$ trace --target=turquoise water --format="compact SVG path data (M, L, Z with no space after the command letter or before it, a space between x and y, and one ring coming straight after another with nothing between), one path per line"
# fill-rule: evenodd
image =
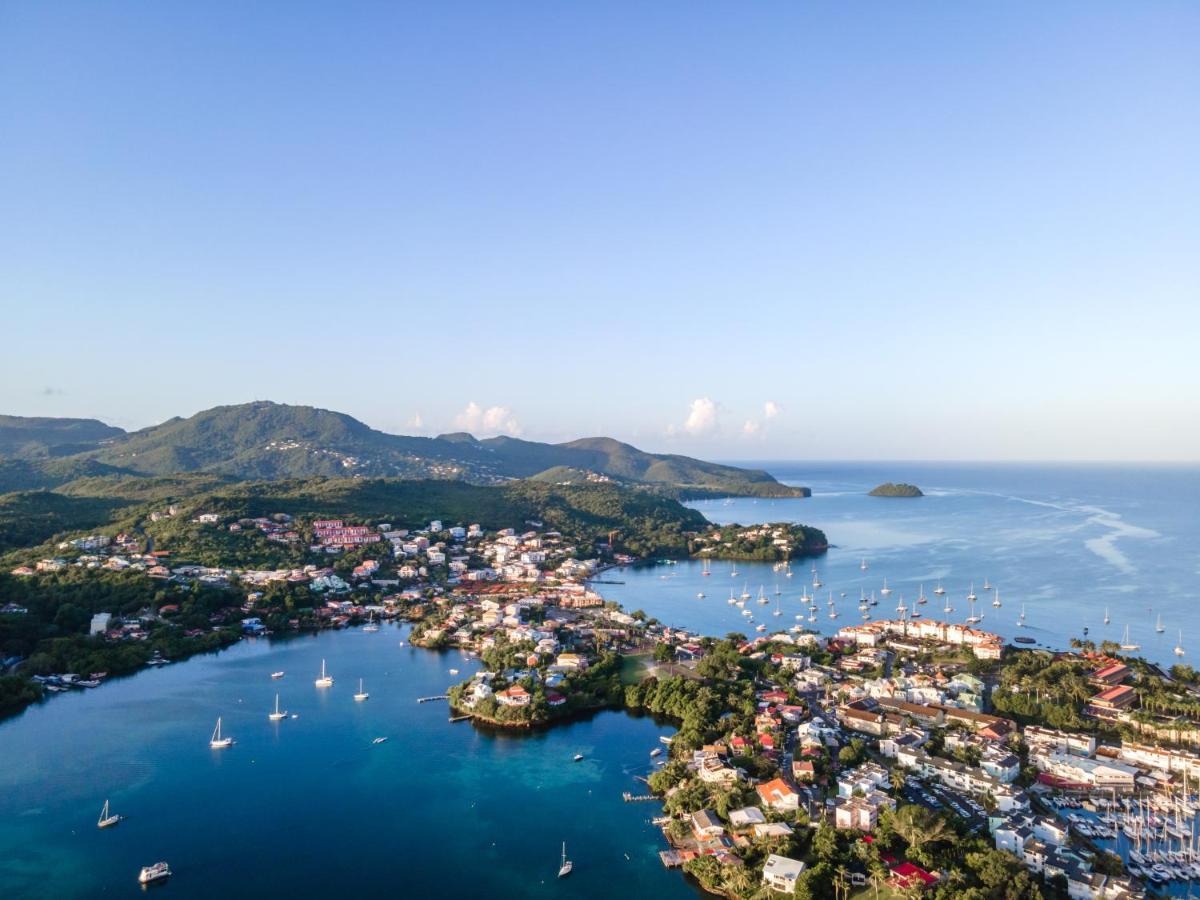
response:
M83 692L61 695L0 726L0 896L58 898L135 895L139 867L165 858L176 874L158 890L174 896L445 896L607 897L622 892L632 896L694 897L684 879L659 864L660 834L647 820L658 813L658 804L624 804L620 793L639 788L633 776L650 772L649 752L671 728L622 713L606 713L547 732L493 735L449 720L445 702L416 704L417 696L436 695L477 666L454 654L400 647L401 629L386 627L373 635L354 630L278 642L246 641L218 655L200 657ZM105 797L128 820L101 832L94 825ZM223 752L210 750L208 743L217 715L237 744ZM565 881L556 879L561 842L565 840L576 871ZM276 690L297 720L267 721ZM336 680L329 690L313 687L323 656ZM351 700L361 675L371 696L364 704ZM282 669L287 676L275 682L269 673Z
M448 720L445 703L416 704L416 697L441 693L475 666L458 655L398 646L406 631L387 626L376 635L354 630L273 642L255 641L86 691L60 695L0 724L0 897L61 898L134 895L139 867L166 858L176 874L161 890L172 895L422 896L695 897L693 888L658 862L657 804L624 804L619 796L650 770L649 752L670 727L612 711L547 732L493 735ZM1200 577L1200 473L1194 468L896 466L766 466L780 477L815 488L812 499L712 501L696 505L715 522L791 519L823 527L834 547L816 562L822 581L819 627L824 633L858 620L857 593L889 583L896 592L872 611L891 615L900 591L912 601L922 581L930 598L925 615L941 614L931 589L940 577L961 618L970 580L981 595L985 577L1001 588L1002 608L982 604L983 627L1060 646L1087 625L1093 638L1119 637L1126 622L1148 656L1168 662L1180 628L1192 662L1200 661L1200 618L1195 600ZM751 603L757 621L793 625L801 588L812 581L807 561L786 580L764 565L740 564L737 580L722 563L705 579L696 563L611 572L626 584L602 586L607 596L671 622L715 634L748 629L741 614L725 602L730 588L773 591L778 576L784 617ZM921 500L868 499L864 491L882 480L912 480L930 493ZM102 833L94 825L105 797L129 820ZM218 714L237 743L227 751L210 751L208 740ZM555 879L562 840L577 866L568 880ZM276 691L297 720L266 721ZM324 656L337 683L325 692L312 686ZM836 620L826 618L828 590L847 593ZM361 675L372 698L363 705L351 700ZM1029 628L1014 624L1023 601ZM1153 631L1160 612L1167 633ZM1101 623L1107 605L1113 624Z
M1186 663L1200 664L1200 468L1184 467L880 464L763 465L784 481L812 486L814 495L806 499L704 501L693 505L715 522L797 521L823 528L833 547L815 562L823 587L818 590L818 621L799 623L827 634L860 621L859 591L876 591L880 603L869 611L876 617L893 617L901 593L911 607L923 584L929 602L921 608L924 616L961 621L969 614L966 598L973 580L983 627L1010 638L1022 634L1049 646L1065 647L1071 637L1121 640L1126 625L1146 657L1171 664L1181 629ZM767 564L738 563L738 578L730 578L730 563L716 563L711 576L702 578L700 563L616 569L604 576L626 584L599 586L604 596L673 624L720 636L732 630L754 635L754 625L795 626L802 590L812 591L811 560L794 563L792 579L781 577ZM884 480L916 482L928 495L918 499L869 498L865 492ZM746 586L755 596L763 585L772 603L764 608L751 599L753 625L727 602L731 587L739 596ZM946 616L943 599L931 593L940 578L955 611ZM992 594L983 590L985 579L1000 591L1001 608L991 606ZM827 618L829 591L833 592L838 618ZM772 616L778 585L783 616ZM886 598L878 594L885 577L893 593ZM1024 603L1026 627L1016 625ZM1165 631L1155 631L1160 614ZM1103 624L1106 606L1111 622Z

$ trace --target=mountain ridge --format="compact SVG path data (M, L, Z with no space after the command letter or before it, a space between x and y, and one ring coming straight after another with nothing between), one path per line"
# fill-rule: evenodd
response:
M485 484L535 477L549 470L569 469L622 482L697 495L807 496L807 489L783 485L766 472L713 463L681 455L650 453L609 437L588 437L555 445L505 436L480 439L463 431L431 437L395 435L380 431L344 413L312 407L256 401L244 404L215 407L129 433L93 420L26 420L19 417L0 417L0 446L29 446L23 435L38 434L49 455L54 446L69 447L76 452L56 456L57 471L50 471L45 457L22 455L19 465L0 456L0 491L61 486L74 465L82 476L117 475L150 477L195 472L252 480L323 477L388 477L450 479ZM90 443L66 443L65 435L93 437ZM46 445L46 435L63 443ZM12 469L11 487L5 469Z

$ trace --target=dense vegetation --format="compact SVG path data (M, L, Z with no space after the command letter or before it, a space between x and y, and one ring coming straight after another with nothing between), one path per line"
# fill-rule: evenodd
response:
M0 466L0 490L53 487L67 481L35 461L45 456L78 453L73 464L93 466L92 475L120 472L144 475L165 475L201 471L252 480L351 476L454 479L493 484L517 478L528 478L558 466L596 473L627 482L762 496L797 496L804 492L782 485L764 471L742 469L675 455L651 454L609 438L588 438L562 444L546 444L503 437L478 440L465 433L432 438L400 436L379 432L347 415L315 408L258 402L237 406L219 407L128 434L95 422L7 418L7 428L0 422L0 456L12 457L11 472ZM72 437L78 442L47 445L46 440L65 441Z
M773 523L767 525L746 527L738 525L723 526L709 531L692 542L691 550L694 555L717 559L751 560L758 561L781 561L824 552L828 549L827 537L820 529L792 523ZM775 542L780 536L787 541L786 548Z
M916 486L911 484L886 482L877 486L870 491L868 496L879 497L911 498L924 496L922 491Z

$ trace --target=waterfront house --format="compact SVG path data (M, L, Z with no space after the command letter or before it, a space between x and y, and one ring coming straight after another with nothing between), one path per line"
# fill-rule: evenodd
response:
M765 863L762 876L762 883L772 890L781 892L790 895L795 892L796 884L805 867L804 862L778 855L769 854Z
M506 689L496 693L496 700L502 705L512 707L524 707L529 705L531 701L531 697L528 691L520 685L516 684Z
M705 842L718 838L724 833L724 827L715 812L707 809L703 809L691 814L691 824L693 833L698 841Z

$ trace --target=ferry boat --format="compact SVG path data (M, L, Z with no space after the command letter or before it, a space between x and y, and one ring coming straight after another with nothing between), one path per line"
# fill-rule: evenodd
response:
M319 678L314 681L315 686L319 688L325 688L333 686L333 678L326 672L326 663L325 659L322 659L321 674Z
M565 841L562 846L562 853L560 866L557 877L561 878L565 877L571 873L573 869L573 862L567 859L565 851Z
M210 740L210 747L214 749L224 749L230 747L233 743L233 739L229 737L222 737L222 725L221 718L218 717L214 731Z
M120 815L110 813L109 802L106 798L97 823L97 827L102 829L114 826L120 823L124 817Z
M138 878L139 883L145 885L168 878L172 874L167 862L159 862L149 866L143 867L140 872Z
M279 696L278 692L275 696L275 702L274 711L269 713L268 718L272 721L278 721L286 718L289 713L285 710L280 711L279 700Z
M353 695L353 699L357 702L361 702L367 700L369 697L369 693L365 692L363 688L363 679L360 677L359 691Z
M284 677L285 673L284 671L279 671L271 673L271 679L280 679Z

